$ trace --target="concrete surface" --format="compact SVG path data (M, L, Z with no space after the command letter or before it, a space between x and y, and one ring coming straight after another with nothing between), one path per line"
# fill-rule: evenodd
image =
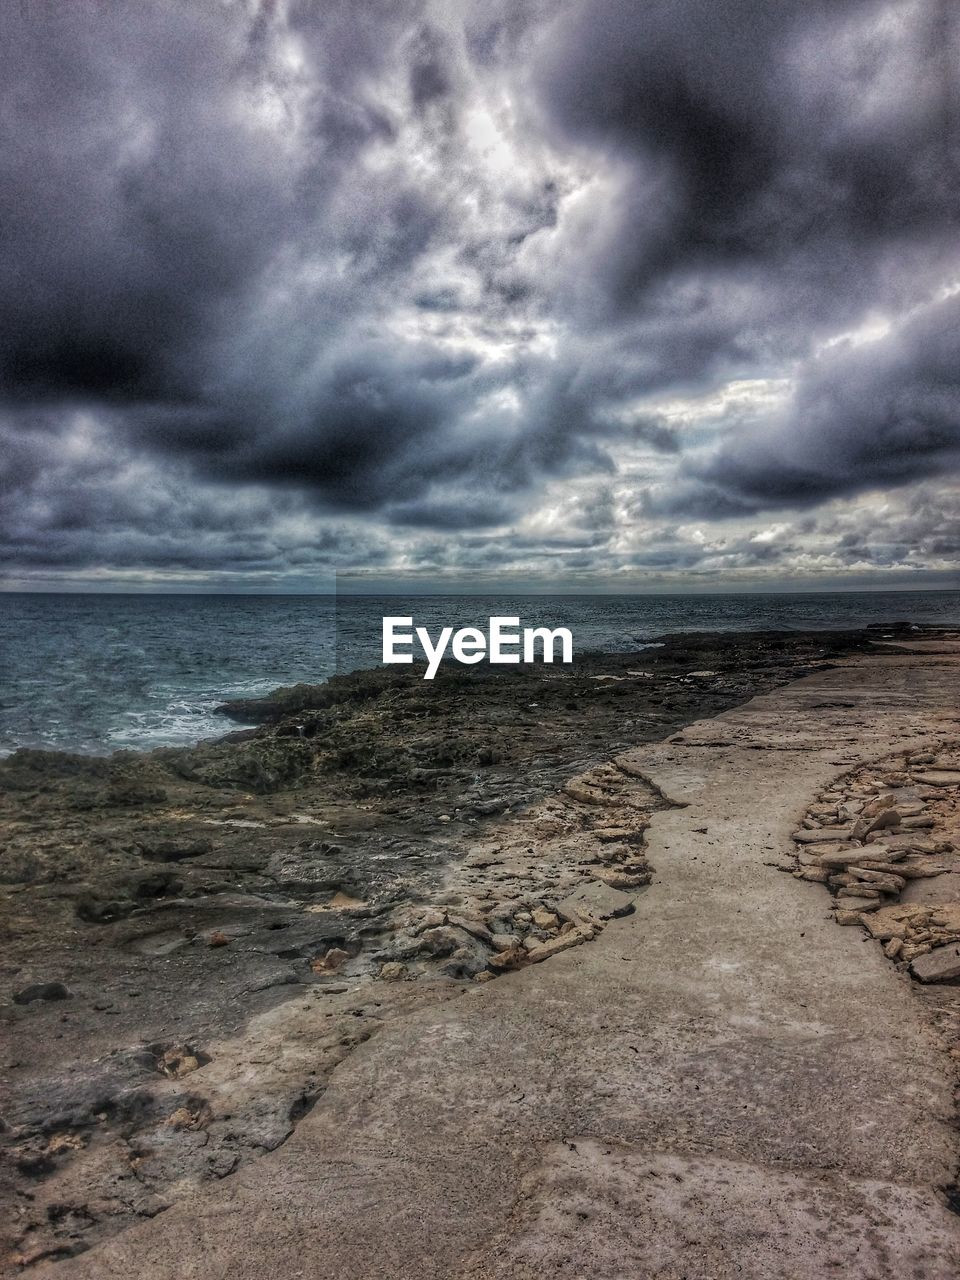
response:
M936 736L957 737L960 656L906 654L861 660L809 678L685 731L681 740L632 751L628 761L682 806L655 814L647 845L658 874L630 917L611 922L598 940L389 1025L337 1069L324 1096L284 1146L192 1200L72 1261L35 1268L33 1274L74 1280L110 1277L246 1278L569 1277L904 1277L944 1280L960 1275L960 1222L938 1189L954 1181L960 1156L954 1117L952 1067L905 978L856 930L832 923L823 887L798 882L770 864L790 851L789 833L819 786L851 765Z

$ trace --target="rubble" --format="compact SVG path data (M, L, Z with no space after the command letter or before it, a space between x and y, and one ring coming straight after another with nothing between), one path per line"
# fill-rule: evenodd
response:
M960 982L960 805L956 791L960 786L960 745L944 742L933 749L905 754L858 769L824 789L810 806L793 837L796 855L790 868L796 878L822 883L833 894L833 911L838 925L861 925L868 935L883 945L883 955L923 984ZM840 824L853 816L853 825L840 837Z

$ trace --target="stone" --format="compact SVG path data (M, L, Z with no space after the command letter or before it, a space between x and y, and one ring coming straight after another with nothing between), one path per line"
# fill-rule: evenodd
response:
M864 924L874 938L884 941L894 938L906 939L910 923L921 919L926 920L929 914L929 909L910 904L899 903L883 907L865 919Z
M382 980L389 981L397 981L405 979L409 972L406 965L395 961L391 961L382 965L379 971L379 976Z
M843 847L838 846L828 851L822 852L819 857L819 865L829 867L864 866L865 850L863 846L850 846ZM882 867L906 856L906 850L889 850L884 847L871 846L868 855L868 865L875 867L879 863Z
M584 920L595 919L605 920L626 915L634 911L634 901L631 895L600 881L592 881L581 886L558 904L557 912L561 918L572 921L575 925Z
M843 926L855 925L863 923L862 914L856 910L837 910L835 917L836 923Z
M349 953L341 948L332 947L322 957L318 956L311 962L311 970L316 973L336 972L349 957Z
M914 959L911 964L911 972L922 982L938 982L960 978L960 944L953 943L933 949L927 953Z
M532 915L532 922L538 929L551 930L558 928L560 924L560 919L555 913L543 908L538 908L533 910Z
M37 983L28 986L13 994L13 1002L19 1005L24 1005L37 1001L54 1001L72 998L72 994L62 982L55 982Z
M598 879L618 890L628 891L640 889L650 882L653 873L648 869L638 871L627 868L614 868L598 870L596 874Z
M838 908L842 910L850 910L862 913L879 909L881 905L881 897L862 897L850 895L838 899Z
M796 843L808 844L833 843L848 840L852 835L852 828L847 826L841 827L835 826L821 828L815 831L799 830L794 832L792 838Z
M562 792L570 798L580 803L603 806L610 803L607 797L601 792L593 790L575 780L571 780L563 785Z
M527 960L531 963L537 963L542 961L593 938L594 932L590 926L575 928L564 934L548 941L539 944L527 951Z
M603 843L630 842L639 838L642 834L642 830L634 831L626 827L595 827L591 832L595 839Z
M898 938L891 938L883 945L883 952L886 958L891 959L895 959L899 954L903 946L903 941Z
M518 934L502 932L492 934L491 939L492 945L495 951L500 952L508 951L520 945L521 940Z
M893 795L889 793L885 793L865 803L862 808L861 815L864 818L874 818L885 810L892 808L894 805L894 799Z
M900 815L897 809L889 807L882 810L872 817L863 816L856 821L851 832L851 839L861 840L875 831L891 827L897 827L900 823Z
M930 878L940 876L950 868L942 862L934 858L926 856L917 856L913 857L909 856L904 860L896 863L896 874L908 880ZM860 862L858 865L869 867L873 869L883 869L886 863Z
M837 896L841 898L854 898L879 899L880 895L880 889L875 886L871 886L864 882L860 882L853 885L845 885L839 888Z
M489 958L489 969L498 972L504 972L518 968L527 961L528 952L522 944L497 953Z
M924 785L936 787L949 787L960 786L960 771L952 770L939 770L935 769L922 772L915 772L913 776L916 781Z
M473 978L487 968L489 955L478 942L471 946L467 945L456 949L440 966L440 972L446 976L458 979L464 979Z

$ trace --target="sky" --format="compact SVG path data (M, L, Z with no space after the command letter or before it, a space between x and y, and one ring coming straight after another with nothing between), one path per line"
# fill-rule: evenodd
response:
M960 14L950 0L400 0L71 0L21 0L0 14L0 568L6 589L325 591L339 571L353 582L635 590L960 584Z

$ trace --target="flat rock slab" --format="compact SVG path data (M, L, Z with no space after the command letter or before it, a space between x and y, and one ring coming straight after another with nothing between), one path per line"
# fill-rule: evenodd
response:
M911 967L914 974L921 982L940 982L960 978L960 944L952 943L937 948L926 954L918 957L913 961Z
M831 1180L712 1157L682 1159L573 1136L545 1151L543 1164L525 1179L519 1221L483 1258L459 1273L464 1277L550 1276L552 1280L620 1280L624 1277L655 1277L667 1280L823 1280L824 1276L922 1277L926 1280L953 1280L960 1271L960 1240L949 1229L935 1193L878 1181L861 1180L840 1185Z
M576 923L580 920L592 918L602 920L625 916L634 910L634 895L615 888L600 881L593 881L579 888L560 903L557 909L558 914L564 919Z
M940 787L947 787L960 786L960 771L948 770L933 770L928 772L912 774L917 782L926 785Z

